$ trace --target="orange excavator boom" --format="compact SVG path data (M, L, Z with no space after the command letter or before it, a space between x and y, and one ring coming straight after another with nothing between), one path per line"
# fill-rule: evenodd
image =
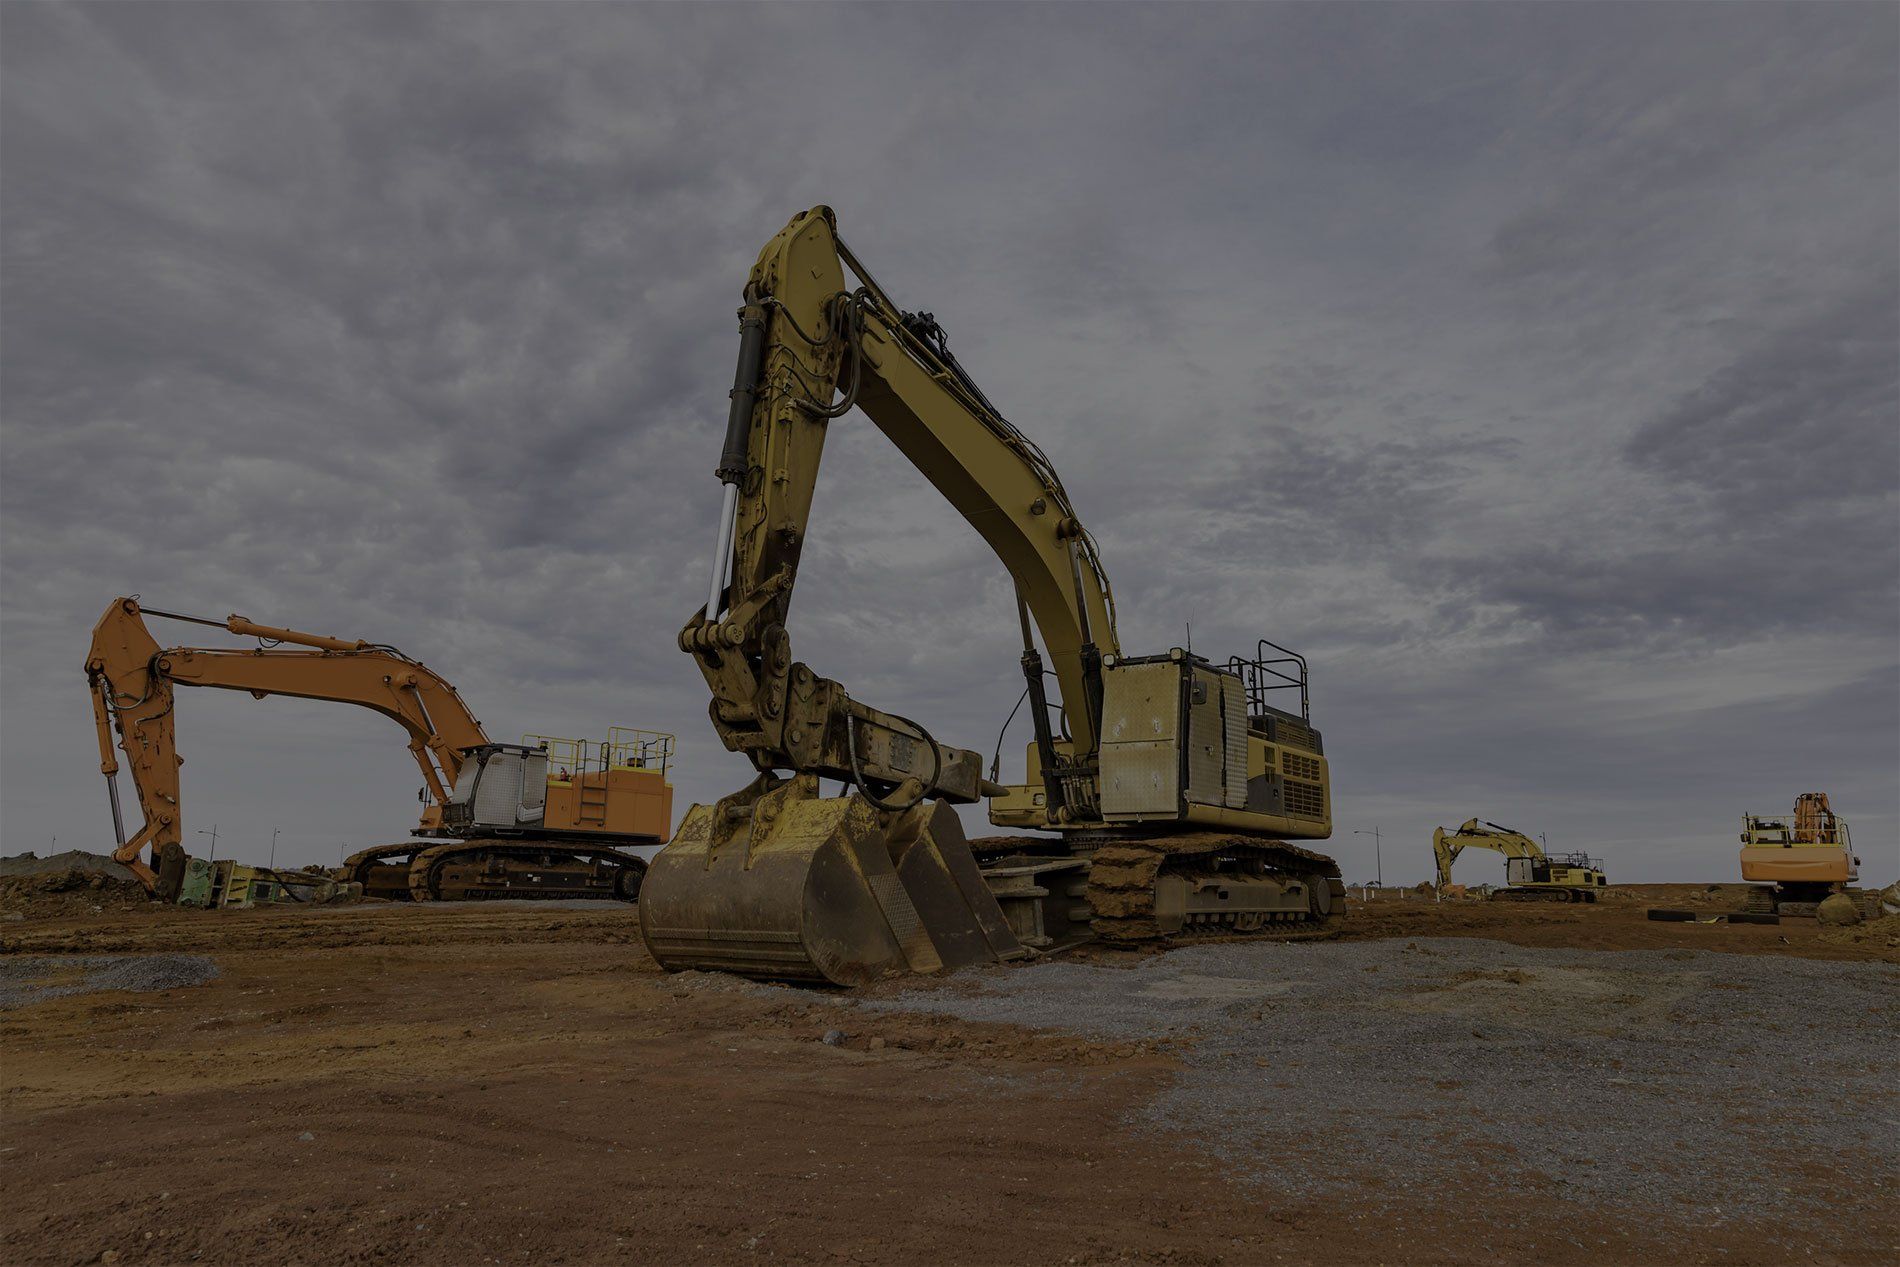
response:
M246 691L257 698L278 695L356 704L387 716L402 725L434 806L446 800L464 763L466 751L490 743L481 725L448 682L416 660L387 645L328 637L256 623L236 614L219 621L142 608L135 597L123 597L108 607L94 629L86 669L91 688L102 763L113 809L117 859L151 888L156 874L142 856L149 847L153 864L165 846L183 841L172 689L178 684ZM146 614L215 627L261 640L257 648L160 647L144 623ZM113 731L132 768L144 822L128 837L118 801Z

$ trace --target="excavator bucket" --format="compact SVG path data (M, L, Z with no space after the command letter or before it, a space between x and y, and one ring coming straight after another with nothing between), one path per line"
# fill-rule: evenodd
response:
M1026 956L983 880L952 808L936 801L894 814L880 812L861 796L820 798L815 777L802 775L760 794L743 793L714 804L693 806L671 842L652 860L639 897L640 927L649 952L667 970L720 970L762 979L812 981L851 987L904 972L928 973Z

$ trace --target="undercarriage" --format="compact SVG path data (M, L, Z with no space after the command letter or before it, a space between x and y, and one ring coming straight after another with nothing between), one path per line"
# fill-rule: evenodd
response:
M1592 889L1566 886L1547 886L1539 887L1519 886L1496 890L1491 895L1492 900L1506 901L1571 903L1586 902L1595 903L1598 894Z
M1845 892L1845 887L1837 884L1788 882L1778 884L1750 886L1743 904L1744 912L1758 914L1773 914L1788 917L1814 917L1822 901L1835 892Z
M365 895L392 900L439 901L562 899L636 900L646 872L645 860L619 849L552 839L482 839L462 841L417 840L366 849L350 857L343 863L349 878L363 884Z
M1317 930L1344 911L1344 888L1336 862L1325 855L1280 841L1222 832L1182 832L1142 836L1101 831L1068 839L1021 837L987 838L970 842L984 876L1024 945L1045 950L1092 936L1108 944L1125 945L1266 931ZM1043 881L1032 886L1022 882L1031 875ZM1045 891L1040 896L1025 892L1031 886ZM1032 900L1041 910L1026 909Z

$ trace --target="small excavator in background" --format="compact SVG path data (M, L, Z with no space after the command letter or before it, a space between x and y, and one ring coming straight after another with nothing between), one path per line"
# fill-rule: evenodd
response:
M262 625L236 615L221 621L142 608L135 597L115 599L96 625L86 666L117 844L114 856L160 898L177 899L187 867L173 714L175 686L207 687L348 703L379 712L402 725L423 778L424 812L411 840L361 851L343 862L344 879L360 883L368 896L421 901L535 897L636 899L647 863L628 848L664 843L670 826L672 788L667 779L673 735L615 727L601 743L530 735L520 744L494 743L448 681L394 647ZM214 627L259 640L256 648L159 647L143 620L148 615ZM145 823L128 836L118 797L113 731L129 761Z
M1123 943L1322 926L1344 909L1336 861L1295 843L1331 835L1328 763L1307 711L1305 660L1262 641L1255 657L1213 661L1178 647L1150 656L1122 653L1106 570L1047 455L992 404L959 363L933 316L900 310L838 236L830 207L802 211L763 248L744 289L738 361L717 475L723 486L708 595L679 636L710 686L713 724L726 748L750 757L758 778L714 805L695 805L651 867L640 903L643 938L661 965L852 985L892 973L1013 959L1091 936ZM1010 575L1016 590L1032 745L1024 784L1002 785L977 752L945 745L918 723L864 704L793 656L787 623L827 431L856 406L976 530ZM953 807L988 797L996 825L1050 834L967 841ZM822 797L819 778L842 780L851 794ZM1062 707L1052 716L1045 677L1054 677ZM1298 691L1299 711L1272 705Z
M1834 814L1825 793L1809 792L1798 795L1792 817L1745 815L1739 860L1742 878L1753 885L1743 902L1746 913L1813 916L1822 902L1833 893L1844 892L1858 877L1859 860L1853 853L1848 824Z
M1441 893L1451 886L1451 866L1465 848L1489 849L1505 855L1507 886L1491 891L1492 900L1523 901L1594 902L1607 881L1600 862L1583 853L1548 855L1538 842L1520 831L1472 818L1450 833L1441 827L1433 835L1437 887Z

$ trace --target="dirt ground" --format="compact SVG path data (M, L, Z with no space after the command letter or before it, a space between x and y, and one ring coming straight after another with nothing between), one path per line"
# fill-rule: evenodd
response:
M863 1000L698 974L668 977L643 953L630 907L526 904L204 912L104 904L0 922L0 956L17 980L42 972L66 985L0 1013L4 1069L0 1261L24 1263L577 1263L614 1262L1291 1263L1874 1263L1900 1256L1894 1182L1848 1148L1779 1159L1771 1179L1787 1209L1737 1217L1690 1202L1637 1219L1596 1217L1602 1198L1553 1186L1526 1200L1486 1180L1512 1158L1480 1152L1362 1200L1277 1180L1271 1156L1245 1168L1203 1131L1156 1122L1152 1107L1178 1089L1190 1040L1166 1029L1108 1037L928 1013L884 987ZM1882 974L1900 960L1900 920L1836 933L1802 920L1776 927L1649 923L1645 905L1727 904L1702 886L1658 886L1586 908L1389 901L1354 906L1337 943L1360 955L1480 938L1536 950L1719 952L1841 962L1842 974ZM210 960L204 984L101 990L59 963L78 955ZM1323 1135L1302 1146L1299 1173L1352 1177L1365 1161ZM1437 1158L1460 1156L1456 1121L1422 1097L1415 1128L1438 1137ZM1153 957L1097 953L1070 962L1104 972L1153 964ZM983 989L980 979L930 986L957 997Z

